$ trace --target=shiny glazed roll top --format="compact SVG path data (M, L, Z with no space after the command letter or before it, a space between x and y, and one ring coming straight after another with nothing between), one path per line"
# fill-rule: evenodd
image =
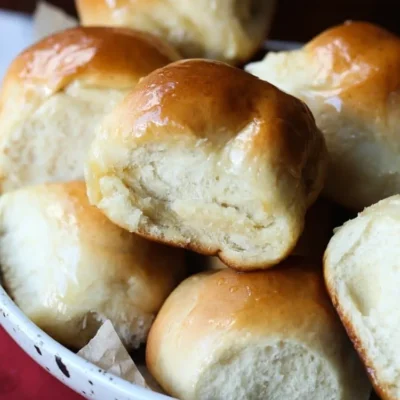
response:
M89 145L92 140L95 127L104 114L108 112L136 85L140 78L154 70L178 59L177 53L167 44L152 35L127 29L97 28L83 28L79 27L57 33L38 42L17 56L9 68L3 82L0 94L0 191L4 192L28 185L52 181L65 181L83 178L83 165Z

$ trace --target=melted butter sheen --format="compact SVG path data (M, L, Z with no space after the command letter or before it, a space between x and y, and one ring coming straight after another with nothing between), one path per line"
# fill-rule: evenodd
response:
M340 113L342 106L342 102L346 100L351 101L362 96L364 101L372 95L374 103L385 102L392 92L397 92L400 88L400 39L386 30L368 23L358 22L349 22L326 31L317 37L305 46L305 50L309 55L310 59L317 60L317 71L314 82L319 94L330 98L328 102Z
M48 95L66 86L74 79L80 79L87 85L94 85L98 87L112 87L116 89L130 88L139 81L139 79L155 69L163 66L179 58L174 49L159 39L145 33L123 28L78 27L61 32L46 38L29 48L16 58L8 71L5 81L5 85L12 85L17 77L19 83L23 85L24 89L38 91Z

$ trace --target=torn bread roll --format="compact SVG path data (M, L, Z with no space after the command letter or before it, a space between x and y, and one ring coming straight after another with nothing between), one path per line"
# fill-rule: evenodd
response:
M330 166L327 179L326 192L333 200L344 206L357 211L386 197L400 192L400 143L399 136L400 106L400 38L377 26L362 22L348 22L322 33L301 49L287 52L268 53L262 61L247 65L246 70L306 102L315 117L318 126L324 134L330 156Z
M396 195L381 201L360 213L357 218L349 221L337 230L329 245L325 254L324 265L325 281L332 300L348 333L365 365L375 388L382 400L400 400L400 348L399 344L400 312L398 305L400 281L399 261L400 257L400 196Z
M107 0L76 0L77 9L82 24L88 26L124 26L149 32L168 40L174 46L187 58L195 57L215 59L232 63L249 60L265 39L269 30L274 10L275 0L242 0L238 1L228 0L176 0L167 2L163 0L143 0L111 2Z
M291 254L292 255L306 257L321 263L324 252L333 234L335 223L335 216L336 206L330 201L320 197L309 209L306 214L304 230ZM217 270L227 268L229 267L217 257L207 257L207 260L203 260L203 270Z
M28 185L54 181L83 180L83 167L88 148L92 140L95 127L99 120L114 107L141 78L156 69L178 59L176 52L167 44L152 35L125 29L97 28L73 28L50 36L33 45L16 57L5 76L0 94L0 191L4 192Z
M128 349L137 347L145 341L152 321L165 299L184 276L184 256L182 251L147 241L114 225L98 210L88 203L84 182L37 185L8 193L0 197L0 261L3 285L16 303L30 319L62 344L75 348L81 348L94 336L102 322L108 319L112 322L122 341Z
M310 265L297 257L286 261L283 265L270 270L243 274L228 269L194 275L180 284L165 302L151 329L147 343L146 356L147 365L151 373L169 394L183 400L213 399L294 400L368 400L371 388L364 370L327 296L321 272L317 265Z
M306 210L315 200L323 186L326 160L326 150L323 137L316 127L312 115L303 103L245 72L222 63L203 60L187 60L171 64L148 75L103 122L91 147L86 170L86 179L90 201L97 206L117 225L150 239L193 250L206 255L217 255L227 264L241 271L272 266L288 255L295 245L303 229Z

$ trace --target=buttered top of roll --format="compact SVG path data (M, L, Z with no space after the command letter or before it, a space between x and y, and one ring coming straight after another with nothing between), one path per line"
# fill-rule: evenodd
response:
M304 321L304 315L309 315L315 324L323 326L326 324L339 325L324 287L321 274L318 267L308 263L300 258L294 258L286 261L285 266L265 272L236 273L229 269L225 269L214 273L206 272L190 277L176 289L165 304L152 334L157 337L157 328L162 329L167 325L170 318L181 318L177 315L178 307L183 317L189 309L195 318L190 318L190 323L185 324L185 337L192 343L204 340L206 330L210 333L214 330L223 331L229 327L236 331L251 329L252 334L265 332L292 335L296 332L301 332L300 336L309 334L304 328L304 323L311 325L311 321ZM184 297L187 301L185 306L181 301ZM169 315L169 309L173 314Z
M363 22L346 22L345 24L335 27L326 31L307 44L304 49L309 59L311 58L318 73L315 77L314 85L322 91L327 90L339 96L344 96L346 101L350 101L360 109L369 113L375 110L382 113L381 117L385 118L387 106L391 107L390 96L396 96L396 92L400 89L400 38L377 26ZM320 81L325 83L319 88ZM351 88L351 96L348 92Z
M231 0L198 0L194 1L180 0L169 1L161 0L120 0L116 1L98 0L76 0L77 9L83 25L102 26L123 26L130 27L155 34L167 40L172 44L186 57L203 57L233 62L246 61L254 52L266 37L273 14L275 0L241 0L240 2Z
M180 58L174 49L160 39L149 34L128 29L115 28L79 27L57 33L44 39L30 47L17 56L9 68L4 79L0 100L0 108L18 93L25 96L25 101L29 102L33 101L35 96L44 98L62 89L74 81L79 81L83 86L119 89L129 89L142 77L155 69Z
M156 341L157 336L157 330L162 330L174 319L179 319L185 316L190 309L194 318L190 318L190 323L184 324L185 333L184 337L188 340L187 346L191 346L196 342L205 340L205 334L230 329L237 331L251 329L252 334L265 332L292 335L296 336L300 331L302 336L310 334L304 329L304 323L311 325L310 321L304 321L304 315L309 315L316 324L323 326L327 324L339 325L323 285L322 276L317 267L310 264L300 258L295 257L286 262L284 267L276 268L267 272L260 272L238 273L228 269L221 270L217 272L206 272L190 277L175 290L164 305L151 334ZM149 347L149 359L153 358L153 349ZM163 345L154 341L152 344ZM183 305L182 298L186 300Z
M384 126L381 130L382 135L392 135L392 129L397 128L400 111L398 105L400 101L400 38L380 27L369 23L349 21L341 25L334 27L323 32L299 50L268 54L263 62L250 64L246 69L258 76L263 76L284 90L297 95L304 99L311 98L318 96L326 97L330 105L340 112L344 103L352 112L353 118L359 118L359 125L365 120L373 125Z
M323 176L320 160L325 153L325 146L323 138L316 126L312 114L304 103L269 84L241 70L220 62L196 59L179 61L157 70L142 79L136 87L112 113L104 121L91 151L92 156L89 160L89 167L93 173L103 174L107 166L107 153L98 154L96 149L106 145L107 140L126 153L130 146L144 145L148 142L170 144L194 138L200 143L207 143L211 151L221 151L234 138L237 144L227 157L239 168L244 164L256 164L262 158L268 158L272 168L285 166L292 176L299 179L306 177L306 196L310 203L315 200L315 195L321 188Z

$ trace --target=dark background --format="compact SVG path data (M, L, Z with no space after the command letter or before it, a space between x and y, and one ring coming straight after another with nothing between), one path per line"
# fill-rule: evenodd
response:
M326 28L349 19L365 20L379 24L400 35L400 1L396 0L336 0L332 1L316 0L277 0L277 8L272 29L269 36L271 39L275 39L299 41L307 41ZM0 0L0 8L27 12L32 13L35 7L36 0ZM74 0L49 0L49 2L66 10L69 14L76 15L74 4Z

